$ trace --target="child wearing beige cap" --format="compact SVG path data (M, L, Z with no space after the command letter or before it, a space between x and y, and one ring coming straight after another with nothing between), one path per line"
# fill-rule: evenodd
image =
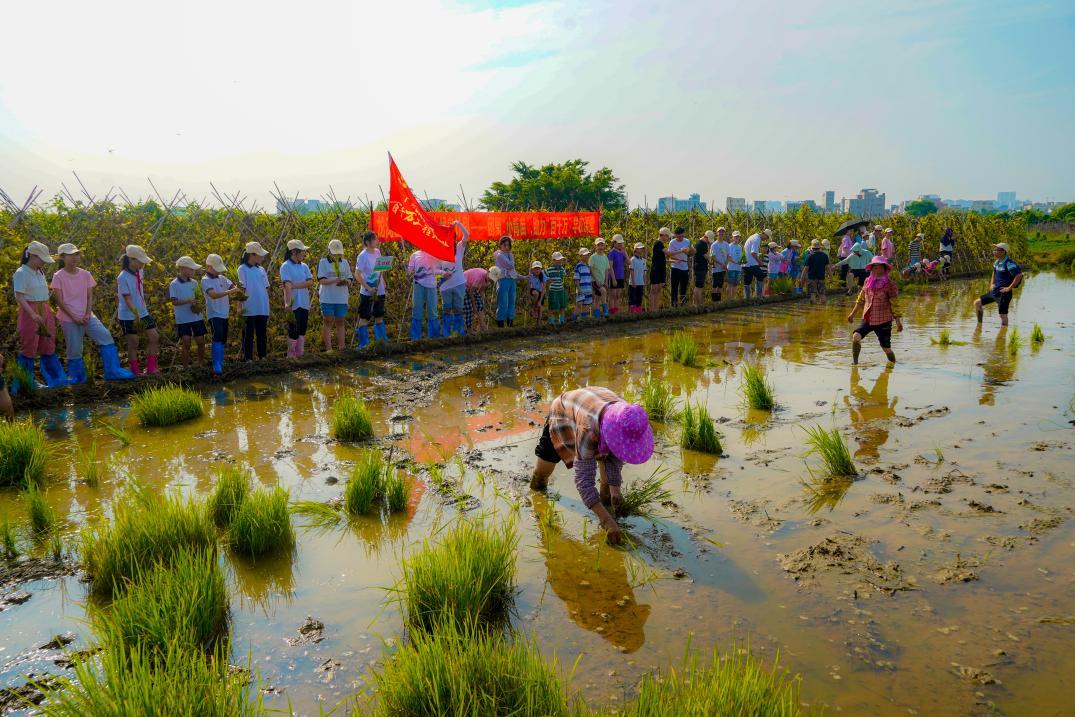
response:
M226 276L227 270L222 258L217 254L209 254L206 258L204 264L205 273L201 281L201 286L205 295L206 315L212 337L211 351L213 371L217 375L222 374L229 330L230 297L239 294L242 290Z
M145 373L150 376L158 373L157 360L160 339L155 318L150 315L145 301L143 275L143 268L153 261L141 246L128 244L122 259L122 268L117 280L118 309L117 314L125 339L130 371L136 376L142 373L138 357L141 330L145 332L146 340L146 362Z
M205 362L205 337L207 332L202 312L196 308L202 297L199 283L194 280L194 271L200 267L190 256L182 256L176 261L177 277L169 284L169 298L173 306L176 328L181 350L181 363L184 368L190 368L190 348L192 341L196 342L198 363L203 366Z
M618 313L619 307L623 304L626 284L626 272L628 260L628 256L625 250L625 241L623 235L618 233L613 235L612 246L608 253L610 265L609 284L609 314L614 315Z
M568 304L568 294L566 288L566 270L563 265L564 255L557 251L552 254L552 265L545 271L548 278L547 292L550 324L565 324L565 314Z
M335 239L329 242L328 252L318 263L319 298L323 317L322 337L326 352L333 350L333 339L336 339L336 348L343 350L346 346L346 320L349 302L349 288L354 279L353 273L344 255L344 248L342 242Z
M578 253L579 258L574 268L573 274L576 291L576 297L575 301L576 311L572 318L573 322L583 318L588 318L594 302L593 277L589 264L590 250L584 247Z
M541 323L542 318L542 311L549 280L547 273L544 271L544 267L540 261L533 261L528 276L530 307L531 314L537 324Z
M309 248L301 240L293 239L288 242L285 260L281 264L279 272L284 291L284 309L288 316L288 358L298 358L304 354L304 344L307 331L309 313L311 308L310 289L314 284L312 272L304 260Z
M43 270L46 265L55 263L47 247L39 242L32 240L22 253L21 264L14 274L13 281L14 296L18 306L17 330L20 344L17 363L27 373L31 389L34 385L34 371L37 358L41 358L41 372L49 388L61 387L68 383L68 379L56 354L55 329L55 317L49 305L49 288ZM12 381L11 392L16 394L20 387L17 381Z
M647 274L647 263L644 255L645 247L642 243L634 243L633 248L633 254L630 261L628 296L629 313L635 314L642 313L645 296L645 290Z
M269 278L262 264L268 252L259 242L253 241L245 246L241 262L237 272L238 283L246 297L241 303L244 320L242 343L244 361L254 361L255 349L259 359L264 359L267 354L267 327L270 310L269 297Z

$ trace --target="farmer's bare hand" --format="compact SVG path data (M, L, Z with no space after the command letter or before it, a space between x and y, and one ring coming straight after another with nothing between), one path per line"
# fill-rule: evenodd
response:
M618 524L611 516L607 521L604 522L603 526L607 534L607 541L612 545L619 545L622 541L622 532Z
M1003 287L1000 289L1000 293L1009 293L1011 292L1011 288L1009 287Z
M615 507L622 505L624 501L621 489L619 486L609 486L610 497L611 499L611 504Z
M900 333L903 331L903 327L902 322L898 317L895 321L897 332Z
M847 322L849 323L853 322L854 318L854 314L852 313L847 316Z

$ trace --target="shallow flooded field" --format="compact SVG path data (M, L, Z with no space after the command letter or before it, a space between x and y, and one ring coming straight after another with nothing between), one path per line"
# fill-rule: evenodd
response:
M848 301L833 299L823 308L795 302L566 337L480 346L204 390L211 408L200 419L168 429L140 429L122 405L39 413L58 449L47 498L61 516L70 551L79 526L109 511L110 501L132 474L161 490L206 492L221 461L248 465L262 484L285 486L293 499L326 501L337 497L360 448L329 439L328 421L334 399L357 389L372 406L381 445L409 463L416 478L407 515L327 529L301 528L293 555L254 563L225 552L232 583L233 664L253 663L273 705L313 715L364 689L363 677L403 638L400 611L391 598L401 555L462 511L517 523L521 535L515 626L569 666L578 659L572 683L593 704L623 701L643 673L675 665L689 643L700 650L744 646L803 675L802 699L850 715L1070 714L1075 635L1075 281L1044 273L1029 278L1012 308L1012 328L1003 330L994 310L978 328L971 304L985 280L937 285L903 297L906 330L893 338L899 364L888 368L873 338L865 339L861 367L850 367ZM720 458L681 450L675 427L657 424L657 450L650 464L626 469L626 482L664 470L673 493L659 520L626 519L633 548L612 549L579 499L568 471L558 468L548 497L532 494L526 484L547 403L564 390L587 384L634 392L647 373L665 379L681 401L704 401L719 423L725 455ZM86 647L85 585L75 575L40 579L2 589L30 592L31 598L0 610L0 686L21 684L25 673L58 672L56 649L37 649L62 632L77 634L69 649ZM816 458L806 458L806 426L837 427L848 438L860 476L851 482L820 484ZM756 362L774 386L778 408L771 413L745 409L739 392L742 361ZM107 471L97 488L78 482L70 456L72 439L86 449L94 440ZM705 366L691 369L666 361L666 340L673 329L690 331L702 349ZM4 491L0 508L16 526L26 524L26 509L14 491ZM102 427L102 417L124 425L133 440L125 447ZM322 634L298 631L309 616L325 624ZM1035 320L1047 335L1044 344L1028 340ZM1008 340L1016 328L1025 341L1012 353ZM953 345L933 343L948 328Z

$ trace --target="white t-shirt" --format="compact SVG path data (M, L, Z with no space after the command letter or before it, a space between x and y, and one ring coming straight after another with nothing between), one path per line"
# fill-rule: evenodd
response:
M712 269L712 273L720 273L726 271L729 253L729 242L717 239L713 244L710 250L710 253L713 260Z
M632 275L631 286L640 286L645 284L645 280L647 263L644 258L637 256L632 256L630 260L630 264Z
M381 253L379 249L370 250L365 248L357 257L355 268L361 278L360 285L360 295L370 295L370 291L365 284L370 283L377 282L377 295L384 296L386 292L384 279L374 270Z
M215 298L209 296L209 291L223 292L231 289L234 285L226 276L218 274L215 278L206 273L201 280L201 286L205 295L206 315L207 319L220 318L227 319L229 315L230 297L226 296Z
M691 245L690 239L682 238L673 238L668 245L667 254L673 254L679 251L685 251L689 249ZM671 268L681 270L689 270L689 259L671 261Z
M742 261L744 254L742 245L735 243L729 243L726 250L728 258L727 267L728 271L740 271L742 267Z
M311 271L305 262L294 263L289 259L285 259L280 266L279 272L281 281L295 284L304 282L312 279ZM297 289L291 288L291 305L293 309L311 309L309 287Z
M341 257L335 264L326 257L322 257L318 264L318 280L335 278L350 279L354 278L347 260ZM319 299L321 304L341 304L345 305L349 303L349 287L346 283L341 285L319 285Z
M746 267L754 267L758 266L758 261L752 254L760 254L761 237L760 233L755 233L750 236L744 244L745 260Z
M442 261L440 269L444 278L441 282L440 287L441 292L465 286L466 278L465 280L463 265L463 259L465 251L465 245L461 242L457 242L456 246L454 263L450 262Z
M15 272L13 278L13 287L16 294L24 294L27 300L31 302L47 301L49 297L48 281L41 271L32 269L28 264L22 264Z

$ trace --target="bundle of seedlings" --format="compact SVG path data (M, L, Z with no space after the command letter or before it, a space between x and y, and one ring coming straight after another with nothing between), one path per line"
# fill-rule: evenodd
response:
M131 402L132 410L142 425L148 427L170 426L203 415L204 409L201 397L197 392L177 385L168 385L147 389L132 397Z
M694 450L709 454L718 455L722 454L722 446L715 428L715 422L705 405L700 402L694 405L689 404L684 407L680 414L681 440L681 446L687 449Z
M226 464L216 472L213 492L209 496L207 505L210 516L218 528L225 529L231 524L234 515L250 491L250 477L248 471L244 468L239 466Z
M825 474L830 477L853 477L858 473L852 459L848 445L837 429L826 430L819 425L805 429L807 433L807 442L810 447L806 454L807 456L815 454L820 457L825 468Z
M686 332L677 331L672 334L668 342L668 349L673 361L688 367L698 367L699 348L695 340L692 335Z
M0 421L0 487L11 486L25 488L31 485L41 486L45 480L51 455L51 451L44 433L40 427L29 419L11 422Z
M290 551L295 545L295 536L290 517L288 491L278 486L272 489L260 489L247 493L233 513L227 527L226 540L231 549L250 558L255 558L266 554Z
M361 398L352 395L341 397L334 402L330 427L331 435L339 441L354 442L365 440L373 437L373 424L371 415L367 406Z
M753 409L770 411L776 406L773 386L767 381L757 365L745 361L742 365L742 381L740 390L748 407Z
M670 472L662 468L658 468L653 471L650 476L634 481L623 490L623 502L616 506L617 515L623 517L635 515L646 518L654 518L656 508L673 497L666 485Z
M664 421L672 421L676 419L675 399L672 393L671 383L654 378L650 373L643 384L640 402L651 420Z

